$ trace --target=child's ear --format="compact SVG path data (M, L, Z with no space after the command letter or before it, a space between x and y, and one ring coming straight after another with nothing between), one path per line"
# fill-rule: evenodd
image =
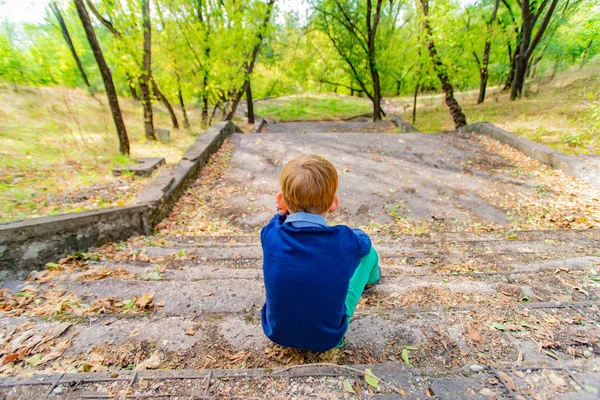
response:
M276 202L278 209L285 211L289 211L285 203L282 192L281 191L277 193L275 197L276 198Z
M335 212L338 208L340 204L340 200L339 196L335 195L334 200L331 206L327 212L330 213L331 213Z

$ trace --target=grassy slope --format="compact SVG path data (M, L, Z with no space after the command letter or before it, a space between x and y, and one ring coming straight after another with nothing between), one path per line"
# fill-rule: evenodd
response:
M293 95L257 102L255 108L258 115L280 121L299 120L318 120L341 119L347 118L366 113L372 111L371 104L367 99L334 94L305 94L303 95Z
M459 95L459 101L465 112L469 123L481 121L491 122L509 131L525 137L531 140L549 145L554 148L570 154L600 154L600 116L594 117L592 106L600 101L600 67L596 66L581 71L560 73L551 81L547 78L529 85L531 93L526 97L516 101L510 101L508 93L492 89L484 103L480 105L476 104L477 91L472 91ZM454 125L441 96L426 96L418 103L416 126L424 132L438 132L453 129ZM412 104L412 99L398 98L391 100L397 105ZM412 121L412 108L406 108L405 112L399 112L407 121Z
M112 177L111 168L132 162L118 154L118 143L111 115L104 95L98 94L95 100L84 91L54 87L38 88L24 87L15 89L0 85L0 222L125 203L135 195L135 190L144 183L142 179ZM131 146L131 157L162 156L169 162L178 162L183 150L195 139L187 130L171 131L172 143L166 144L146 141L143 134L142 112L138 103L130 99L120 99ZM170 118L161 107L157 107L155 113L155 126L171 128ZM197 116L192 112L192 125L198 126Z

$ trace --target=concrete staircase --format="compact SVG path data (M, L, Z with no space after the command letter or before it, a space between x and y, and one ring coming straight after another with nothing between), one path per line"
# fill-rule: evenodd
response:
M264 301L261 249L257 232L260 224L247 224L243 218L229 221L238 227L240 234L229 236L170 236L164 233L105 246L93 254L77 255L32 275L29 281L0 282L0 348L5 363L0 369L0 398L14 399L48 395L59 399L100 398L304 398L575 399L597 398L600 392L600 229L568 229L527 231L433 232L426 234L373 234L372 240L381 257L383 279L375 289L364 296L350 325L344 349L318 353L287 349L270 343L262 333L259 311ZM261 173L255 152L260 140L282 148L267 135L234 137L238 147L232 158L233 168L216 184L232 188L258 181L266 194L274 182L264 182L282 163L269 163ZM372 217L356 201L342 214L341 221L357 225ZM265 212L270 205L253 186L245 193L255 213ZM286 145L293 146L304 136L308 147L328 141L323 135L297 134ZM392 135L376 134L390 158L390 145L405 142ZM427 158L428 173L446 164L457 174L455 166ZM345 136L344 146L335 144L339 151L349 155L349 139L360 142L359 136ZM505 179L492 171L483 177L492 180ZM474 210L486 209L481 202L469 201ZM374 176L379 164L361 170ZM446 154L452 153L449 139L443 138ZM354 183L346 181L340 190L351 191ZM372 178L373 191L386 186ZM389 184L400 193L414 193ZM438 146L428 137L428 148ZM277 134L278 141L285 142L284 134ZM448 207L465 210L454 202ZM229 192L239 197L241 188ZM226 218L227 210L214 218ZM393 167L402 172L402 163Z
M297 351L274 346L262 335L259 312L264 300L261 266L261 249L256 236L204 237L151 237L112 253L106 260L65 262L65 271L44 282L3 282L1 287L14 294L36 287L36 296L44 299L44 293L66 290L89 303L99 299L139 299L151 294L153 307L134 313L98 314L78 317L75 313L55 313L53 317L4 316L0 319L3 338L28 322L33 333L57 331L67 321L73 324L60 338L72 338L70 346L46 367L91 364L94 357L101 357L112 371L150 360L150 368L185 369L215 369L274 368L305 363L325 362L349 365L380 364L382 376L396 376L385 368L400 368L406 381L401 386L380 384L384 394L398 388L422 398L428 386L439 398L452 398L453 387L468 387L461 398L476 397L485 388L509 399L512 386L492 377L501 369L506 374L531 368L534 372L509 376L520 394L532 390L548 393L549 387L534 388L533 375L541 383L550 370L555 381L567 384L554 389L576 393L575 384L598 388L599 321L600 289L589 277L598 276L598 230L519 232L509 240L502 234L377 235L372 238L380 254L384 280L366 296L350 326L344 349L326 354ZM298 394L310 394L324 383L318 373L322 367L313 367L302 372L313 371L316 379L298 384ZM122 279L111 277L110 272L117 270ZM337 393L331 386L332 393L344 394L342 382Z

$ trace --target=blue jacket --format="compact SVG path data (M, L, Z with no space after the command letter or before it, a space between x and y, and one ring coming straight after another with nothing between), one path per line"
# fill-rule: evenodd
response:
M274 342L284 346L317 351L326 351L338 345L346 332L348 324L345 302L350 280L361 259L370 252L371 242L367 234L360 230L341 225L328 227L323 216L301 212L292 214L286 218L276 214L261 232L261 240L263 251L263 265L266 300L261 312L262 325L265 335Z

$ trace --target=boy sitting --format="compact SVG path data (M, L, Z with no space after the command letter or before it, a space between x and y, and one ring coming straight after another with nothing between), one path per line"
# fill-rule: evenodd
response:
M261 231L261 240L263 252L263 265L266 300L261 312L263 331L269 339L280 345L307 350L324 351L341 346L351 318L363 291L379 281L380 273L377 254L371 246L371 240L365 232L342 225L328 226L323 215L333 213L339 206L340 200L336 193L338 186L338 176L335 167L324 158L314 155L305 155L289 161L284 167L279 178L281 190L276 196L278 212Z

